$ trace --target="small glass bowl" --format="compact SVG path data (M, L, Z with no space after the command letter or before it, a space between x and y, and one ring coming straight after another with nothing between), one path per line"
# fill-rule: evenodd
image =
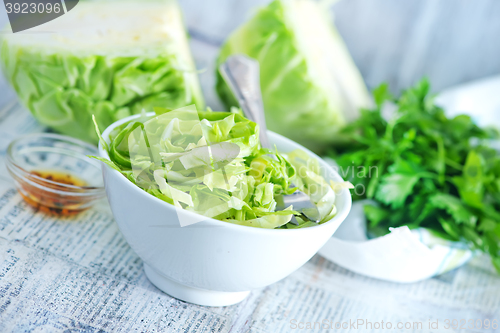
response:
M6 165L9 172L15 180L16 187L27 203L44 212L59 215L71 215L76 214L90 207L96 200L101 198L105 195L100 164L97 160L91 159L87 155L99 156L98 150L93 146L80 140L57 134L42 133L24 136L12 141L8 147Z

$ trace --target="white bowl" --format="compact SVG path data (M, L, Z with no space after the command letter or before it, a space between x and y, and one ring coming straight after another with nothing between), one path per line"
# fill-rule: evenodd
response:
M314 227L299 229L263 229L237 225L208 218L201 222L184 227L180 226L175 207L145 192L109 166L103 166L104 182L110 205L116 221L127 242L143 261L146 275L155 286L170 295L184 301L207 306L222 306L234 304L243 300L251 290L264 287L283 279L306 263L328 240L347 216L351 208L351 196L348 190L344 190L336 197L337 214L332 220ZM342 181L341 177L327 164L316 155L294 142L273 132L269 132L270 141L277 146L279 151L286 152L299 148L305 151L313 158L318 159L323 170L323 175L327 180ZM109 135L114 128L139 116L135 115L111 124L102 135L109 144ZM100 156L109 158L107 152L99 145ZM197 215L186 210L185 214Z

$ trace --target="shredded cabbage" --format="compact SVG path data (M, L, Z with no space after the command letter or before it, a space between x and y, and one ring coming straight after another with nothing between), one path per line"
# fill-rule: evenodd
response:
M336 214L334 190L320 174L319 163L300 150L285 154L261 148L259 140L259 128L257 124L245 118L239 109L233 108L231 112L198 112L194 106L174 110L155 108L156 116L150 117L144 115L114 129L110 135L110 145L106 144L97 129L103 147L108 151L109 159L97 158L120 172L135 184L150 194L179 208L212 218L240 225L262 228L296 228L317 225L297 218L299 226L289 223L292 215L297 213L292 206L278 211L277 203L282 195L293 193L297 188L309 195L320 211L322 223L328 221Z

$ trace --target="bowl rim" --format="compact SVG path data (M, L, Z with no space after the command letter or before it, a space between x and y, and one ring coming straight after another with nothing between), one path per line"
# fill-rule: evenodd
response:
M100 196L104 196L105 192L104 185L100 186L81 186L66 184L48 179L32 174L19 165L13 155L13 150L16 145L26 140L41 138L46 138L69 142L74 145L82 147L90 151L94 151L95 153L99 153L97 147L78 139L63 135L52 133L45 133L31 133L18 137L10 142L7 148L6 157L6 166L8 171L15 177L17 177L26 183L41 190L63 196L88 196L93 195ZM91 165L98 168L97 164L90 162L89 157L85 155L80 155L83 157L82 160ZM75 153L74 150L63 148L69 152ZM56 185L59 189L48 186L46 185Z
M184 209L183 213L197 217L202 216L206 218L198 223L207 223L219 227L234 228L241 231L259 233L298 232L307 233L321 230L339 221L344 221L350 212L352 205L352 197L348 190L344 190L340 193L344 198L345 204L342 210L338 210L335 216L328 221L313 227L290 229L272 229L260 228L235 224L218 220L185 210ZM101 161L101 166L104 166L110 172L121 177L117 177L129 185L126 185L133 191L154 200L170 209L175 208L174 206L148 193L130 181L120 173ZM115 128L129 121L145 116L155 116L156 112L148 112L145 114L137 114L123 118L109 125L102 133L102 137L108 146L110 143L109 135ZM316 158L322 165L328 169L328 173L334 175L343 180L340 174L318 156L305 147L277 133L267 130L272 136L276 136L287 143L291 143L300 146L300 148L313 158ZM101 140L99 140L98 149L101 157L110 160L108 153L103 147ZM188 225L183 228L188 228L192 225ZM336 194L337 198L340 194Z

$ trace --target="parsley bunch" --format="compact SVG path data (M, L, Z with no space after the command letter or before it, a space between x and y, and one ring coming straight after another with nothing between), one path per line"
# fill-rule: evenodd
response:
M448 118L442 109L434 104L429 92L429 83L425 79L403 93L399 99L392 98L385 83L373 92L377 107L372 110L363 110L360 118L342 131L347 143L335 147L331 154L338 164L342 175L355 185L354 199L374 199L379 205L365 205L369 230L378 235L388 232L388 228L406 225L411 228L424 227L449 240L466 242L473 250L477 249L490 254L494 266L500 274L500 153L490 146L491 140L499 137L495 129L479 128L466 114ZM385 117L386 110L394 110L390 117Z

